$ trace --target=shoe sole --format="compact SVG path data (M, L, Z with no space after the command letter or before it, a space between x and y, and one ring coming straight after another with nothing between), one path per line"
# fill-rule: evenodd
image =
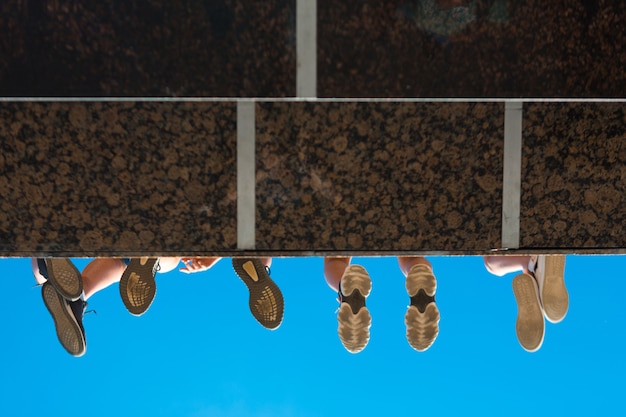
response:
M568 294L564 280L565 256L545 256L545 275L541 297L542 302L546 319L552 323L557 323L563 320L567 313L569 302Z
M352 353L357 353L363 350L367 345L370 338L371 316L366 306L362 306L355 314L351 305L347 302L343 302L340 306L338 316L338 335L345 349ZM365 269L359 265L349 265L346 270L341 280L341 291L344 296L351 296L356 290L364 298L368 297L371 291L372 286L371 279Z
M73 301L78 300L83 292L83 285L81 276L78 270L70 260L65 258L51 258L45 260L48 273L48 280L64 298Z
M430 268L424 266L424 268L417 267L413 267L407 276L406 283L406 288L408 295L412 298L416 296L421 299L431 298L433 300L424 305L410 305L405 315L406 335L407 340L410 346L418 352L422 352L428 349L433 344L439 333L439 327L440 313L434 301L434 297L436 292L437 282ZM419 297L420 290L423 290L425 296Z
M86 341L79 325L76 321L69 305L61 294L50 283L44 283L42 289L42 295L44 303L54 321L56 331L58 339L61 344L67 352L74 356L79 357L84 355L86 351Z
M159 258L133 258L125 270L120 280L119 287L121 297L124 304L128 311L135 316L139 316L145 313L151 305L156 295L155 269Z
M539 300L538 290L536 282L534 278L527 274L520 274L514 278L512 283L514 295L517 301L518 313L516 323L516 330L518 341L524 349L530 352L535 352L540 348L543 342L545 329L544 315Z
M273 330L277 329L281 324L284 316L284 301L283 296L279 288L270 277L260 259L244 259L232 258L232 265L238 277L242 280L249 290L249 307L252 314L257 321L263 326L268 329Z

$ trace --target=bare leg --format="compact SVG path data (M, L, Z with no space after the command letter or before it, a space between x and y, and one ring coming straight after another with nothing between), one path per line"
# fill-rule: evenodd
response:
M426 265L432 269L432 265L426 258L422 257L398 257L399 266L406 278L411 268L415 265Z
M82 275L85 299L87 299L97 292L119 281L126 268L126 266L121 259L111 258L96 258L85 267L81 275Z
M327 283L335 292L339 292L339 284L345 270L350 263L351 257L332 258L326 257L328 258L324 258L324 275Z
M528 269L528 265L531 258L530 256L486 256L483 258L486 269L492 274L499 276L503 276L509 273L517 272L521 271L525 273L529 273Z
M175 269L178 265L181 259L182 258L176 257L163 257L159 258L159 268L158 272L162 273L166 273L171 271Z
M31 258L31 266L33 273L34 276L38 284L41 285L46 282L46 279L40 274L38 265L37 260L37 258Z

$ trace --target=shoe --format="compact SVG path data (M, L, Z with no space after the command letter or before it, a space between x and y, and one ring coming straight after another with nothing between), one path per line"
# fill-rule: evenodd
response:
M371 316L366 306L366 299L369 295L371 291L372 285L370 277L365 268L359 265L349 265L345 270L340 281L339 296L340 306L338 314L338 335L345 349L352 353L357 353L363 350L367 345L370 338Z
M64 258L49 258L45 259L39 258L37 260L40 274L50 282L63 297L71 301L79 300L83 292L83 285L81 275L70 259Z
M150 258L144 257L142 258L133 258L126 268L120 280L119 287L121 297L124 304L128 311L135 316L139 316L145 313L153 302L156 292L155 276L159 266L158 258Z
M267 269L260 259L249 259L233 258L232 263L234 270L239 277L247 286L250 294L249 299L249 304L250 310L255 319L263 326L271 330L277 329L282 323L284 312L284 301L283 296L279 288L270 277Z
M419 264L413 266L408 273L406 281L406 289L410 297L410 305L405 315L406 335L408 341L411 347L420 352L427 350L434 342L438 335L439 329L438 325L440 318L440 314L435 302L435 295L437 283L430 266Z
M76 357L84 356L86 350L86 340L82 320L86 305L82 299L71 301L67 300L50 282L45 282L42 287L42 295L44 302L54 321L58 339L67 352Z
M546 319L552 323L557 323L563 320L567 313L569 304L568 295L564 280L565 256L563 255L550 256L540 255L531 259L531 264L529 268L537 280L540 298Z
M516 330L518 341L524 349L530 352L535 352L540 348L543 342L545 329L545 324L543 311L540 303L538 286L534 277L528 274L520 274L513 279L513 291L517 302L518 312L516 324Z

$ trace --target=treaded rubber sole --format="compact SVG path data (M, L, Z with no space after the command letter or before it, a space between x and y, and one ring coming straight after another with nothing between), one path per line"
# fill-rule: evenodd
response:
M432 269L426 265L420 264L413 266L407 275L406 284L406 290L410 297L417 295L420 289L424 289L425 293L429 296L434 297L436 292L437 284L436 280L432 272Z
M359 310L357 314L353 314L351 307L346 303L341 303L338 315L338 335L345 349L351 353L357 353L363 350L367 345L370 338L371 316L367 308L363 307Z
M363 297L367 298L371 291L372 286L371 279L365 268L360 265L353 264L347 266L341 279L341 290L344 296L350 296L354 290L358 290Z
M343 295L349 299L355 300L359 297L353 297L356 290L359 294L362 301L362 305L356 313L354 311L355 307L348 302L342 302L339 309L338 318L338 333L340 340L347 351L351 353L357 353L363 350L367 345L370 338L371 316L365 304L365 300L369 295L371 291L372 285L371 279L364 267L354 264L347 267L341 279L341 291Z
M437 282L430 266L419 264L412 267L407 275L406 282L406 289L408 294L411 298L411 304L405 313L406 337L409 345L418 352L422 352L428 349L433 344L439 333L439 328L440 314L437 306L434 300L437 286Z
M424 313L420 312L416 306L409 306L405 315L406 335L409 345L418 352L422 352L428 349L433 344L439 333L439 327L440 313L435 303L429 303L426 307Z
M78 270L70 260L66 258L49 258L45 260L48 273L48 280L64 298L74 301L79 299L83 291L83 285L81 276Z
M282 293L279 288L270 277L260 259L250 259L232 258L232 264L234 269L239 278L242 280L249 290L249 307L252 314L257 321L263 326L271 330L275 330L281 325L284 314L284 301Z
M564 280L565 256L560 255L558 256L545 256L545 265L544 263L545 272L543 286L541 294L541 298L546 319L552 323L557 323L563 320L567 313L569 304L569 299Z
M518 341L524 349L530 352L535 352L540 348L543 342L545 330L545 326L544 315L539 300L538 290L536 282L534 278L527 274L520 274L513 279L513 291L517 302L518 312L516 323L516 330Z
M42 285L42 295L44 303L49 312L53 318L58 339L61 344L67 352L74 356L79 357L84 355L86 351L86 341L82 331L74 316L68 303L60 293L50 284L47 282Z
M120 280L119 287L121 297L124 304L128 311L135 316L139 316L143 314L148 310L154 299L156 294L156 284L155 279L156 269L158 265L158 258L133 258L128 265L123 274Z

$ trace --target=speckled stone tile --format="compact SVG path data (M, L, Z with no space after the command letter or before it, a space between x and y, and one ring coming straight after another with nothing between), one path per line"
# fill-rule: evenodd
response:
M318 3L318 96L326 97L624 97L626 90L626 24L626 2L619 0L561 0L548 2L539 0L512 1L502 0L340 0Z
M0 237L0 250L4 256L28 255L38 252L53 254L71 253L81 256L157 252L161 253L205 251L211 249L234 249L236 245L236 109L235 103L165 103L161 102L93 103L5 103L0 103Z
M522 246L536 248L596 248L626 247L626 234L624 228L626 224L626 103L525 103L524 108L521 212L520 233Z
M48 97L107 96L148 96L279 97L295 95L295 0L194 0L165 2L129 0L119 1L67 2L52 0L31 1L2 0L0 8L0 96L43 96Z
M487 250L500 247L501 223L503 128L504 107L499 103L396 103L262 103L257 105L257 192L256 237L258 250L328 250L351 251Z

